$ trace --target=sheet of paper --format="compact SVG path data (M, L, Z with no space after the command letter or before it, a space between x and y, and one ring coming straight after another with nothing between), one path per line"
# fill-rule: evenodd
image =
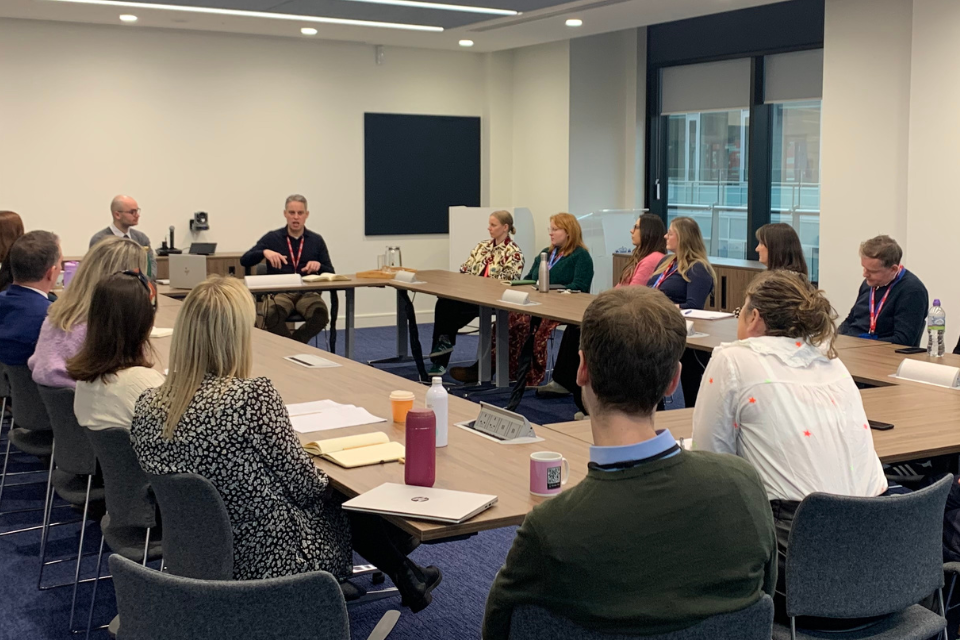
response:
M342 365L316 355L308 354L296 354L298 355L287 356L284 358L302 366L310 368L329 368L340 367Z
M375 416L363 408L352 405L344 405L328 400L288 405L287 407L294 430L299 433L308 433L376 423L386 422L386 419Z
M681 310L682 315L686 318L690 319L711 320L715 320L734 317L732 313L691 309Z
M151 331L151 338L163 338L172 336L173 332L173 328L167 328L153 327Z

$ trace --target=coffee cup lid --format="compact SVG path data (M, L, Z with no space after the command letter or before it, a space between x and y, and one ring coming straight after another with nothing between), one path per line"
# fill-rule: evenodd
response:
M416 397L413 392L401 390L395 390L390 395L390 400L412 400Z

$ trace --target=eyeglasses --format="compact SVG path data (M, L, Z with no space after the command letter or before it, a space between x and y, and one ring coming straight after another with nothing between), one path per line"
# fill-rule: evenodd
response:
M118 212L120 213L138 215L139 215L143 212L142 208L136 208L138 209L133 209L121 211Z
M638 224L634 224L632 228L632 231L636 231L640 229L640 225Z
M739 319L742 309L743 308L738 306L738 307L733 310L733 314L735 318Z
M157 306L157 291L155 285L138 269L136 270L126 270L118 273L120 274L137 278L147 291L149 296L151 305L156 312Z
M548 227L548 233L553 233L559 231L560 231L560 229L553 227Z

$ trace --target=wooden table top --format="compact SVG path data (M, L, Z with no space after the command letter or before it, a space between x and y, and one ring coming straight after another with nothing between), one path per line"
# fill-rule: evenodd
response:
M527 513L544 499L529 494L529 454L545 450L559 452L570 461L570 486L585 477L589 451L581 440L547 429L538 429L546 441L533 444L502 445L451 424L477 418L480 404L449 395L449 445L437 450L437 488L498 495L498 504L462 524L454 525L391 518L397 525L423 540L440 539L478 531L520 524ZM415 393L415 406L424 406L427 387L383 371L257 329L253 335L254 375L269 377L287 404L326 399L364 407L375 415L388 418L388 422L310 434L298 434L302 442L383 430L394 441L405 442L404 426L392 422L389 395L392 390L406 390ZM336 488L349 497L372 489L385 482L403 483L403 466L398 463L346 469L315 457L316 465L327 473ZM286 360L285 356L306 353L317 355L342 365L336 368L309 369ZM173 327L181 302L161 296L156 321L157 327ZM152 339L159 356L156 366L161 371L166 368L171 338Z
M353 274L349 274L349 280L317 282L290 286L264 288L262 292L276 293L283 292L341 290L369 287L377 287L382 288L392 283L388 279L356 278ZM175 298L184 298L189 293L189 289L174 288L169 285L157 284L157 290L160 295ZM261 289L255 288L250 290L255 293Z
M865 410L869 419L894 424L894 429L886 431L872 431L876 451L883 462L892 463L939 455L960 453L960 429L957 418L960 413L960 392L920 385L921 389L906 385L883 388L861 390ZM693 408L658 412L655 417L656 428L668 428L675 438L692 438ZM593 439L590 420L545 425L538 430L538 435L549 430L558 431L592 445Z

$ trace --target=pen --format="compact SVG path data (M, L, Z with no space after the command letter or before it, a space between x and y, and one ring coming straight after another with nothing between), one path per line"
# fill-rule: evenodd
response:
M686 316L690 314L691 312L691 310L686 310L682 312L682 315Z

